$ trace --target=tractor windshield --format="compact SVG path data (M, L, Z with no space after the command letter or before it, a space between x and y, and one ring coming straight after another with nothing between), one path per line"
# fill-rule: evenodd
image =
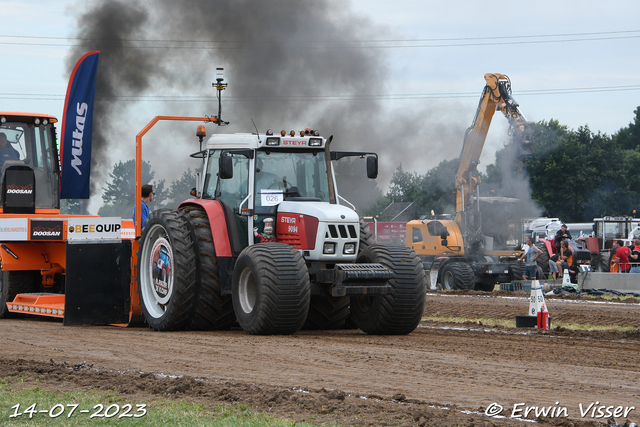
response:
M299 200L312 200L329 202L329 195L327 167L325 152L321 150L311 151L278 151L274 150L266 151L258 150L256 154L255 197L255 205L256 213L275 213L275 205L271 205L266 198L273 194L283 194L284 199Z
M35 207L44 209L59 208L58 189L59 185L58 178L59 170L55 144L55 133L52 124L36 126L22 122L14 122L8 121L0 125L0 179L4 180L8 168L13 167L26 168L32 171L35 182Z

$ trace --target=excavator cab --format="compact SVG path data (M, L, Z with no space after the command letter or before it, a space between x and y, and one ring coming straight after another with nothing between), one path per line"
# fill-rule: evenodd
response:
M0 112L0 176L2 212L6 214L30 214L42 211L59 210L59 169L55 129L53 125L57 121L54 117L46 115L37 115L26 113L16 113Z

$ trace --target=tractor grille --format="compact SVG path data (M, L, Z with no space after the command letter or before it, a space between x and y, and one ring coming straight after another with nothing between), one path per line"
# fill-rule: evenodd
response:
M354 225L336 224L329 224L326 233L325 238L329 239L330 238L335 239L339 238L346 239L350 238L353 239L357 239L358 235L356 229Z

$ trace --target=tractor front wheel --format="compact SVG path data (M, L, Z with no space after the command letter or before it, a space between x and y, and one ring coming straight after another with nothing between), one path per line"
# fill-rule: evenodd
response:
M272 242L255 244L244 249L239 256L234 267L232 293L233 305L237 320L246 333L257 335L293 334L300 329L307 318L310 302L310 282L307 267L299 251L290 245Z
M360 329L368 334L383 335L402 335L410 333L416 328L422 318L426 301L426 278L423 264L414 251L406 247L398 246L392 246L372 245L360 253L357 259L357 263L380 263L393 273L393 278L387 282L391 289L388 295L351 298L351 310L353 318Z

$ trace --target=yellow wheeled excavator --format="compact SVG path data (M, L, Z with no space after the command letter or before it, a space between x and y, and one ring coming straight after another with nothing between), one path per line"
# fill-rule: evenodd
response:
M524 265L517 261L522 243L522 219L526 213L520 199L501 197L480 197L480 178L472 174L476 170L493 116L496 111L501 111L509 122L509 134L521 160L531 155L534 123L527 121L519 109L519 105L512 96L510 79L504 74L488 73L484 77L486 82L473 122L466 131L455 181L456 197L456 215L432 215L408 222L406 230L406 244L418 254L430 276L431 288L493 290L496 283L502 283L521 278Z

